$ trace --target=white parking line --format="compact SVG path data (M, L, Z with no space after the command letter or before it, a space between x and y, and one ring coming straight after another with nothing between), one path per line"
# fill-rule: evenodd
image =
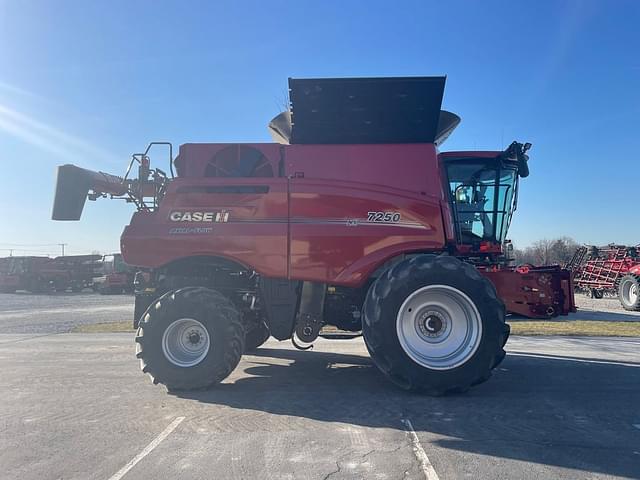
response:
M414 453L420 465L426 480L440 480L434 468L424 450L411 422L409 419L402 419L407 432L411 438Z
M137 455L108 480L120 480L140 461L153 450L185 419L185 417L177 417L173 422L150 443Z

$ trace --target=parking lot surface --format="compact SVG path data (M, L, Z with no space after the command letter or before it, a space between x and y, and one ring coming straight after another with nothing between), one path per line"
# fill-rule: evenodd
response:
M184 418L165 439L126 474L130 478L319 478L426 478L407 425L408 420L439 478L640 478L640 341L633 339L560 339L511 339L510 354L491 380L465 395L432 399L395 390L371 365L361 341L319 342L313 352L297 352L287 343L270 342L256 354L245 356L239 368L219 387L209 391L173 395L154 385L137 370L130 334L65 334L41 337L0 335L1 384L0 397L0 462L3 479L84 478L109 479L177 419Z
M133 310L134 299L133 295L101 295L89 293L32 294L24 292L13 294L0 294L0 333L12 333L43 334L68 332L78 325L127 321L131 319Z
M271 341L251 355L245 355L239 366L223 384L209 391L170 394L161 386L155 386L138 370L132 334L43 334L44 328L0 335L0 479L146 479L169 478L373 479L541 478L640 478L640 338L514 337L508 343L509 354L490 380L462 395L434 398L401 392L382 377L371 363L361 339L345 341L318 341L312 351L298 352L287 342ZM72 323L94 315L93 309L114 308L108 315L129 315L124 306L132 297L94 297L98 303L94 308L89 300L24 309L27 320L36 309L55 311L52 318Z

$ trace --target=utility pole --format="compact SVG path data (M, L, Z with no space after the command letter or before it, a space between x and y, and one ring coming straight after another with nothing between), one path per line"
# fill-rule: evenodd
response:
M61 243L57 245L61 246L62 256L65 256L65 246L68 244L64 243Z

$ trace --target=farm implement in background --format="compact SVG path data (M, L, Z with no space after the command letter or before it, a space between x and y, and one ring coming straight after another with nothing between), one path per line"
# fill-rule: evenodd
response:
M587 245L579 247L566 268L573 272L575 286L577 290L585 293L592 298L601 298L605 296L617 296L623 308L632 311L640 311L640 245L630 246L610 244L602 247Z
M101 255L74 255L72 256L61 256L53 258L34 256L22 256L8 257L0 259L0 291L4 293L12 293L18 290L24 290L34 293L59 292L70 290L74 292L78 292L85 288L92 288L94 277L99 276L98 270L100 266Z

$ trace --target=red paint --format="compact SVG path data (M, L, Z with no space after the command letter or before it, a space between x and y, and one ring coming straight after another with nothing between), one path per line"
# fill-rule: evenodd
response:
M287 271L288 211L287 190L288 180L284 178L179 178L169 183L166 195L157 212L152 213L136 212L121 238L121 250L126 264L148 267L158 267L182 258L198 255L221 256L248 266L267 276L286 277ZM170 212L180 209L194 211L218 211L223 209L229 211L228 223L174 222L169 220ZM269 186L268 194L195 193L177 193L184 188L206 186ZM211 233L170 233L177 228L211 228Z
M156 213L136 213L122 235L121 248L127 264L149 267L158 267L188 256L201 255L220 256L250 267L265 276L293 278L359 287L380 264L401 253L443 250L445 242L444 218L449 229L448 238L453 236L450 210L440 206L446 204L435 147L431 144L385 145L304 145L249 144L261 151L271 164L274 172L279 172L282 159L286 177L256 178L202 177L208 163L216 153L233 145L225 144L188 144L181 147L177 165L182 177L169 183L165 197ZM227 223L172 222L169 217L172 211L192 211L225 210L230 213ZM268 192L245 194L184 192L206 186L251 186L268 188ZM363 224L369 211L398 212L402 216L400 224ZM170 233L174 228L212 228L208 233Z
M504 302L508 312L532 318L548 318L560 315L564 315L576 311L570 272L557 266L551 267L528 267L509 268L490 271L491 270L480 269L480 273L491 280L496 288L498 295Z
M136 213L122 235L121 246L124 259L128 264L154 268L191 256L218 256L240 263L265 276L313 281L353 287L362 286L373 272L387 261L401 254L423 252L441 252L451 245L459 256L498 255L502 253L502 245L483 242L479 246L456 245L453 220L439 155L433 144L355 145L297 145L251 144L245 145L260 150L274 177L203 177L210 162L222 149L232 153L243 147L231 144L188 144L182 146L176 164L180 177L168 183L166 194L157 211ZM532 317L546 317L575 311L570 273L558 268L515 270L495 265L479 269L495 284L509 311ZM179 219L186 212L198 212L211 218L222 212L228 213L228 222L171 221L174 212ZM399 215L398 223L372 223L367 220L368 212L388 212ZM440 157L494 158L502 152L449 152ZM229 193L229 187L242 188L244 193Z

